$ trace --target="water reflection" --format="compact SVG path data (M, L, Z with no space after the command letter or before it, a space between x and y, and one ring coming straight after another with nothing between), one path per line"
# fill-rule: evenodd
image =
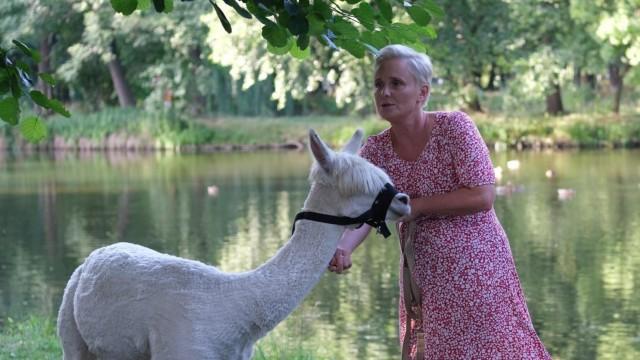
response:
M289 237L293 217L301 206L308 189L307 174L311 158L305 153L186 155L113 153L109 154L87 153L80 155L66 153L25 157L6 156L0 158L0 317L19 316L29 313L55 314L67 277L89 252L97 247L119 241L135 242L166 252L211 263L227 271L245 271L264 263ZM522 153L495 153L494 165L503 169L499 185L508 191L496 201L496 210L508 234L535 325L555 359L630 359L640 357L640 217L640 153L636 151L602 151L598 152ZM347 276L326 275L298 310L268 337L289 347L305 347L323 359L397 359L397 283L398 251L396 241L373 236L354 256L355 266ZM559 199L557 189L574 189L572 197ZM216 196L209 195L211 185L217 188Z

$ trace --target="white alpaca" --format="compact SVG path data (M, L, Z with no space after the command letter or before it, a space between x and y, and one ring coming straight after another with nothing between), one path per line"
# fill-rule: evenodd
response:
M202 263L159 253L144 247L127 243L119 243L95 250L74 272L67 285L58 317L58 333L61 339L65 359L190 359L250 359L255 343L293 311L318 282L334 253L345 226L300 219L290 240L266 263L254 270L241 273L226 273ZM362 131L357 131L342 152L333 152L311 129L310 146L316 161L310 172L311 190L304 204L304 210L332 215L356 217L368 209L379 192L390 179L383 171L356 155L362 139ZM386 214L390 221L409 213L408 196L400 193L394 196Z

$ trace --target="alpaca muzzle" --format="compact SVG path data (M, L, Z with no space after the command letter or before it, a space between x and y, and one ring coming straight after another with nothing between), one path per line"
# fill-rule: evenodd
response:
M330 215L307 211L299 212L294 219L292 233L295 231L295 223L299 220L309 220L331 224L340 225L351 225L358 224L359 227L366 223L376 229L378 233L383 235L386 238L392 235L385 222L386 214L394 198L399 192L392 184L386 183L383 189L379 192L370 208L360 215L356 217L338 216Z

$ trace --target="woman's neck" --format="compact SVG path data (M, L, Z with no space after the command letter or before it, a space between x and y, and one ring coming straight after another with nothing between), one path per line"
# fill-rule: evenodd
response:
M393 122L390 129L393 148L397 155L406 160L415 161L430 139L433 120L427 112L420 111L420 113L404 122Z

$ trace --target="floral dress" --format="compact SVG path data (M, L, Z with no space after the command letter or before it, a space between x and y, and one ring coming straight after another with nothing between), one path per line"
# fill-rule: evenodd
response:
M522 291L507 237L493 209L469 215L418 218L415 239L415 269L413 274L422 292L422 330L425 335L425 359L551 359L534 330ZM496 183L488 150L472 120L464 112L436 112L430 140L415 161L407 161L399 158L393 149L389 129L369 138L361 151L362 156L383 169L390 175L397 189L414 198L445 193L464 187L472 187ZM400 299L400 340L404 339L407 323L402 293ZM412 357L416 354L414 329L412 339Z

